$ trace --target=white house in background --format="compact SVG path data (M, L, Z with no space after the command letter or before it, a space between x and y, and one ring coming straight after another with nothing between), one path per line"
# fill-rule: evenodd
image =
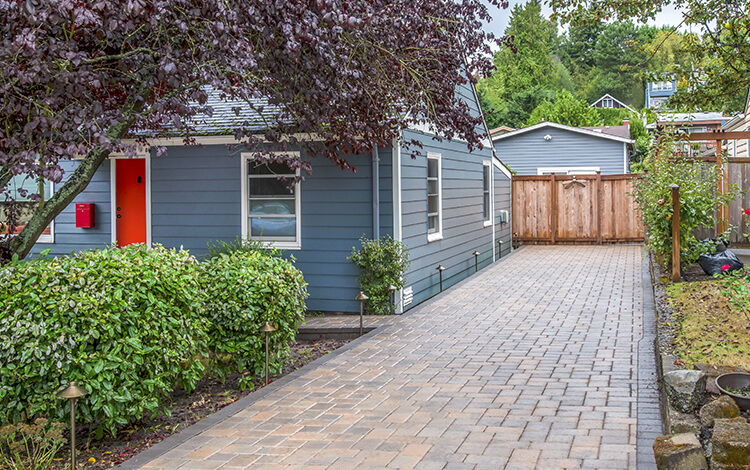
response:
M609 108L618 109L622 108L626 109L631 112L635 112L633 109L624 103L618 100L609 94L606 94L600 98L590 105L589 107L598 108Z
M746 102L744 113L739 114L728 121L722 126L722 131L750 131L750 92ZM750 139L744 139L740 140L731 140L727 141L728 149L728 154L733 157L738 157L747 158L750 153Z
M506 133L492 138L498 157L515 172L519 175L572 174L594 174L598 172L605 174L618 174L629 173L629 164L630 156L636 142L629 137L629 126L608 126L593 128L574 127L551 122L543 122L536 125Z

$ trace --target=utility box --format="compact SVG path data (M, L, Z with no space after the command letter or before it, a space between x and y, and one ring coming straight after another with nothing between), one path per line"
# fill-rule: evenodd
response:
M95 228L95 203L76 203L76 228Z

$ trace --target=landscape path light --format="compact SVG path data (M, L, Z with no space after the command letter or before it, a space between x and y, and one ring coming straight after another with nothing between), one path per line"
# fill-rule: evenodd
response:
M364 301L369 299L369 297L365 295L361 290L359 293L354 299L360 302L360 336L364 335L363 334L363 315Z
M478 257L480 254L480 252L478 251L474 251L473 254L475 258L475 272L478 272Z
M76 381L71 381L68 386L57 394L58 398L69 399L70 403L70 412L71 432L70 436L71 454L71 469L76 469L75 430L75 403L76 399L89 393L86 390L76 385Z
M266 340L265 343L265 385L268 385L269 381L269 339L270 333L276 331L276 328L267 321L264 326L261 328L261 332L264 332Z
M439 271L440 287L440 292L444 291L443 290L443 281L442 272L446 269L444 266L440 265L437 265L439 266L435 269Z

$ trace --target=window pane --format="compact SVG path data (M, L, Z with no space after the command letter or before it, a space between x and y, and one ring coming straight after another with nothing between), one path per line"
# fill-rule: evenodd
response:
M429 216L428 219L428 232L436 232L437 230L437 223L438 217L436 216Z
M483 181L484 191L489 191L489 185L490 187L489 180L489 166L484 165L483 170Z
M37 180L26 175L16 175L8 183L7 188L10 195L16 202L15 210L18 211L18 218L15 222L16 224L15 233L19 233L31 218L39 203L34 201L29 198L35 194L39 194L39 186ZM8 221L3 207L4 195L0 199L0 233L8 229L3 225ZM51 194L51 181L45 181L44 188L44 200L50 199ZM50 234L52 229L48 225L43 232L43 234ZM23 191L24 196L20 195Z
M288 196L292 193L287 185L287 181L280 181L274 177L256 178L251 177L249 180L249 196L274 196L272 195Z
M437 178L438 176L438 160L436 159L428 158L428 177Z
M428 213L437 213L438 211L438 200L437 196L428 196Z
M295 172L285 165L277 163L271 163L267 165L262 164L258 164L252 161L248 161L248 166L249 174L254 175L286 175L293 176Z
M250 214L254 215L261 214L271 214L276 215L281 214L283 215L295 213L295 199L283 199L261 200L256 199L254 200L250 200Z
M438 184L436 180L428 180L428 195L436 195L438 192Z
M484 195L483 206L483 219L485 220L489 220L490 218L489 212L490 202L489 197L489 193L485 193Z
M296 218L266 217L250 217L251 237L261 237L266 240L271 241L280 237L289 237L294 239L296 235Z

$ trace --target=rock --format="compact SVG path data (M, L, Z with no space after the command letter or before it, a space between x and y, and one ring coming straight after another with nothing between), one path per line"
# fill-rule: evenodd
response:
M715 419L729 419L738 417L741 414L739 408L733 399L726 395L722 395L721 397L704 405L700 410L700 424L707 427L713 427Z
M684 433L671 436L661 436L657 437L653 445L654 454L658 470L706 470L708 467L702 448L696 436L691 433Z
M731 470L750 469L750 426L745 419L741 417L729 419L716 419L714 425L712 441L712 469L721 470Z
M701 424L696 415L692 414L683 413L673 410L670 406L669 411L669 430L671 434L676 435L674 434L690 433L698 435L700 431Z
M664 381L669 403L675 410L685 413L692 413L697 409L701 401L702 394L705 390L706 376L702 371L692 370L678 370L663 374Z

